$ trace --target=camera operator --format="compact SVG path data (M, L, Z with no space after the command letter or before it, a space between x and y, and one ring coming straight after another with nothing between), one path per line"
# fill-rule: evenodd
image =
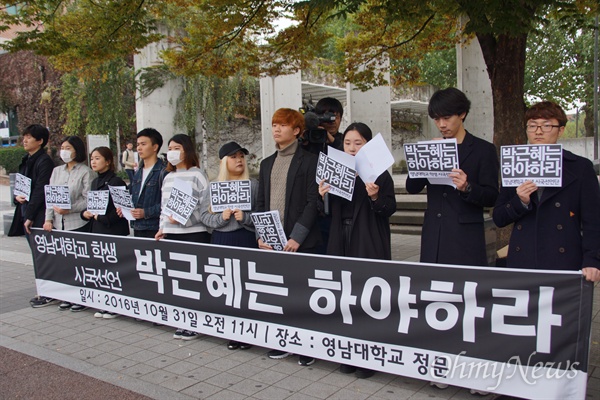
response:
M339 100L329 97L319 99L314 109L305 114L305 121L306 129L299 139L304 149L318 156L321 151L327 154L327 146L331 146L339 150L343 150L342 134L339 130L343 113L343 107Z
M343 107L339 100L329 97L319 99L314 109L310 109L304 114L305 120L305 130L298 140L304 149L318 156L319 152L328 153L328 146L331 146L339 150L343 151L343 142L342 138L343 134L339 132L343 111ZM317 254L326 254L331 222L331 217L329 214L329 193L324 196L325 208L325 214L319 215L317 221L323 239L323 243L315 249Z

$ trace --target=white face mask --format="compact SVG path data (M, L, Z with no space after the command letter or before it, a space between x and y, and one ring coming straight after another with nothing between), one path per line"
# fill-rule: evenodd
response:
M177 150L167 151L167 159L169 163L170 163L174 166L178 165L182 160L181 159L181 151Z
M62 162L68 163L72 161L73 160L72 153L71 151L67 150L60 150L60 158L64 161Z

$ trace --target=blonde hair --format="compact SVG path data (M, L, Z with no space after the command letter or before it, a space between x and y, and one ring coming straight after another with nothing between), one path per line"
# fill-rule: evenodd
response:
M229 158L229 156L225 156L220 160L219 172L217 177L217 181L227 181L232 180L229 172L227 166L227 161ZM246 157L244 154L243 164L244 162L244 171L238 180L249 180L249 172Z

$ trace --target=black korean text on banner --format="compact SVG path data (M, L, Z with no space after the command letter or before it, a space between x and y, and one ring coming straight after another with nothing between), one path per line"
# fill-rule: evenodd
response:
M287 240L278 211L266 211L268 212L252 213L251 217L255 228L256 232L263 241L265 243L271 246L275 251L282 251L287 244Z
M28 177L19 173L17 173L15 177L15 185L14 187L13 196L23 196L28 202L30 199L32 179Z
M459 168L457 141L455 140L438 140L426 141L410 144L404 144L405 157L410 178L440 178L447 177L453 168Z
M502 146L500 152L501 156L500 165L501 163L502 183L503 187L516 187L527 181L531 181L540 187L558 187L562 186L562 144L538 144L534 145L524 145Z
M56 206L62 209L71 209L71 203L69 189L68 185L45 185L45 200L46 208L48 209Z
M87 210L93 214L101 215L105 215L109 202L110 194L109 190L101 190L97 191L89 191L87 198Z
M319 156L316 175L316 180L318 184L323 180L330 185L330 193L339 196L348 200L352 200L356 176L356 170L352 169L321 152Z
M395 374L527 398L585 399L590 333L593 286L577 272L522 270L410 263L320 256L147 239L35 229L30 236L39 294L211 335Z
M210 196L211 210L216 213L229 209L239 209L243 211L249 211L252 209L251 200L251 180L234 180L232 181L228 181L210 182Z

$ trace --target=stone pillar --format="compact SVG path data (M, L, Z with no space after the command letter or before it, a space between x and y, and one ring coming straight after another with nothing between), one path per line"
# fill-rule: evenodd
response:
M176 81L172 80L165 83L163 87L157 89L147 96L142 98L138 91L136 103L136 115L137 131L147 128L154 128L162 134L164 143L158 154L166 152L168 140L176 133L184 133L182 132L174 132L174 119L177 99L181 91L180 85ZM163 50L166 45L164 42L152 43L146 47L138 54L134 55L134 66L136 70L154 65L159 62L158 52ZM125 139L133 140L136 133L132 133Z
M262 133L262 157L263 159L271 155L275 150L275 143L272 138L271 125L272 117L275 111L280 108L291 108L297 110L302 106L302 94L301 73L298 72L294 74L274 77L269 76L260 78L261 127Z
M356 122L362 122L368 125L371 129L374 137L377 133L381 133L389 149L392 150L391 133L391 95L389 86L378 86L364 92L359 90L352 84L347 84L347 111L349 123ZM389 82L389 73L386 77Z
M465 126L468 131L474 135L493 143L493 130L494 122L492 89L486 66L478 40L472 39L458 44L456 48L457 58L457 87L464 92L471 102L471 109L465 121Z

